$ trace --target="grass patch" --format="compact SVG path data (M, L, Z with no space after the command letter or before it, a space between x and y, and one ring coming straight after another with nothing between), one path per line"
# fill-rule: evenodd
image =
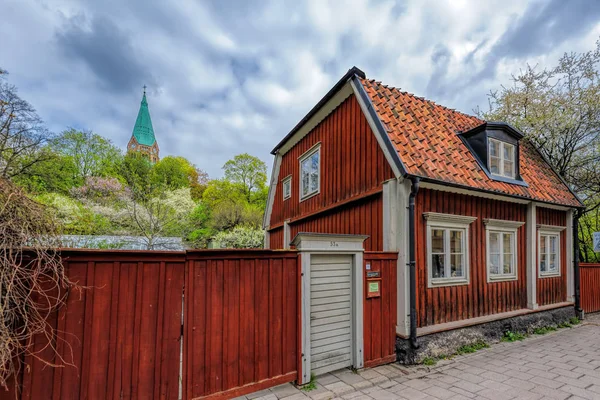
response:
M301 390L308 392L316 389L316 378L314 373L312 373L310 382L302 386Z
M506 331L501 339L501 342L511 342L520 341L524 340L527 336L526 334L518 333L519 332Z
M572 317L569 321L571 325L577 325L581 322L579 318L575 316L576 317Z
M428 366L432 366L436 365L437 361L435 358L429 357L425 357L422 362L422 364Z
M543 335L557 330L557 328L552 326L548 326L546 327L542 327L534 329L534 334L539 335Z
M563 322L559 324L558 323L558 328L572 328L572 327L571 323L567 322Z
M478 341L468 345L464 345L458 348L456 352L457 355L460 355L473 353L479 350L490 347L486 342L482 341Z

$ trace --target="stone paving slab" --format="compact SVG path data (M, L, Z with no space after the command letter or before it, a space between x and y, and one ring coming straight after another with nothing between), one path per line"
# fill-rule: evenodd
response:
M239 398L245 400L357 400L368 399L381 400L428 399L439 400L486 399L490 400L541 399L583 399L600 400L600 314L589 315L584 323L571 329L564 329L542 336L534 336L521 342L497 344L473 354L455 357L451 360L440 361L435 367L416 366L408 367L392 364L359 371L342 370L320 376L316 380L316 389L307 392L289 383Z

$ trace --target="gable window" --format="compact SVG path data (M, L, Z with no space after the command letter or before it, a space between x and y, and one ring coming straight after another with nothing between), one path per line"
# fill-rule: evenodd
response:
M488 281L517 280L517 234L518 228L524 224L524 222L487 219L484 222L486 226L487 267Z
M319 143L300 157L300 172L301 176L300 183L300 192L301 200L305 199L319 193L320 189L320 145Z
M428 286L429 287L460 284L469 284L469 253L468 249L469 225L477 218L464 216L434 213L429 212L423 215L427 220Z
M560 230L565 228L560 228L558 229L540 229L538 236L538 252L539 274L541 277L548 276L560 276Z
M510 178L515 178L516 163L515 160L516 152L515 145L495 139L489 138L489 169L492 174Z
M282 181L283 193L283 200L286 200L290 198L291 196L291 179L292 181L291 175L287 177Z

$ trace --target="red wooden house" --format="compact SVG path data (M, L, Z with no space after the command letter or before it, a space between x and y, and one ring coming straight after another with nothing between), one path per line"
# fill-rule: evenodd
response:
M507 124L483 121L367 78L361 70L353 67L271 152L275 157L265 221L265 247L274 249L296 247L302 252L304 277L303 288L305 331L303 342L313 356L304 366L318 372L345 365L360 365L361 315L363 304L377 291L396 290L396 336L416 342L419 336L572 305L574 294L573 219L582 203L536 149L517 130ZM381 281L359 255L363 251L398 251L396 282ZM340 315L350 315L347 324L342 324ZM314 335L329 330L332 335ZM333 364L323 361L335 357Z

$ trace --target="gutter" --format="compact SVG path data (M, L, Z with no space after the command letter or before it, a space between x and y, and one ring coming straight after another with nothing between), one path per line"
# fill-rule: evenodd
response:
M419 345L417 341L417 326L416 303L416 240L415 235L416 221L415 198L419 190L420 177L411 177L411 191L409 197L409 268L410 290L410 343L412 348L418 349Z

